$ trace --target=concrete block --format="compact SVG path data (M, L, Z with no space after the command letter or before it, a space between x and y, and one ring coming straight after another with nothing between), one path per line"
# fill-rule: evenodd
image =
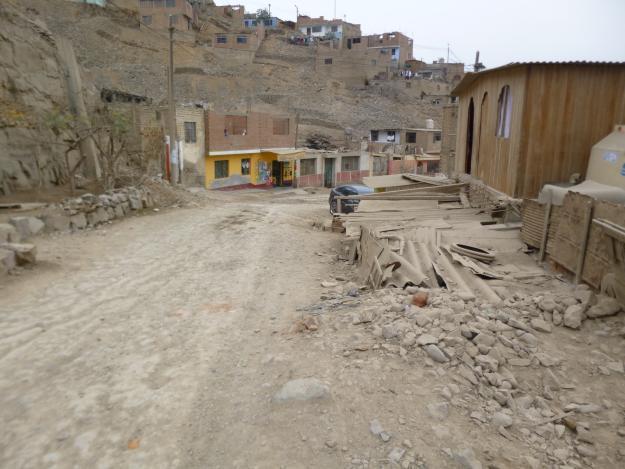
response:
M0 245L0 249L12 251L14 254L17 265L21 265L32 264L36 262L36 246L32 244L20 243L5 243Z
M27 239L38 234L44 229L45 225L40 219L30 216L21 216L19 217L13 217L9 219L9 223L14 226L20 235L22 239Z

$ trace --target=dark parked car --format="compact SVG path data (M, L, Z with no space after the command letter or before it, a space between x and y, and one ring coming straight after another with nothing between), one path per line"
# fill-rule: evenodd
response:
M337 196L364 195L373 193L373 189L367 186L360 184L345 184L334 187L331 191L329 199L330 213L333 214L337 212L338 201L336 198ZM341 199L341 213L349 213L354 211L360 202L358 199Z

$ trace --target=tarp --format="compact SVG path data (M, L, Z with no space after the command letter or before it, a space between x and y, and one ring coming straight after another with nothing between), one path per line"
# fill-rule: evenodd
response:
M290 149L288 150L278 150L272 151L274 150L268 151L271 153L275 153L278 157L278 161L293 161L304 158L306 156L306 152L303 150L296 150Z
M567 193L574 192L589 196L595 199L605 201L621 204L625 204L625 190L616 187L598 183L589 179L577 185L565 187L553 185L545 185L539 194L538 201L543 204L551 202L554 205L561 206Z

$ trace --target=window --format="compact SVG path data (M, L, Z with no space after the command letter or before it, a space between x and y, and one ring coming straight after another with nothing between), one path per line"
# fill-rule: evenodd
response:
M247 116L238 116L230 115L225 117L225 127L224 132L226 136L233 135L247 135Z
M395 131L388 131L387 134L387 142L395 142L395 138L396 134Z
M336 26L332 26L331 29L331 31L335 33L338 32L338 27Z
M273 120L273 135L289 135L289 119L287 118L283 118L279 119L275 118Z
M505 85L500 92L498 103L498 112L496 136L503 138L509 138L510 136L511 119L512 109L512 99L509 85Z
M151 25L152 23L152 17L151 15L149 16L142 16L142 20L143 24L147 25Z
M184 122L185 143L196 143L197 139L196 138L196 123L194 122Z
M371 61L371 65L376 66L377 64L377 59L376 61L375 59Z
M371 141L375 142L379 140L379 131L375 130L373 131L371 131Z
M227 42L227 37L225 36L218 36L217 39L217 43L220 44L226 44Z
M214 162L215 168L215 179L220 179L227 178L229 175L229 163L226 159L222 161L216 161Z
M329 65L333 64L333 59L331 58L327 58L324 60L324 64L327 65Z
M359 37L357 38L353 38L352 41L353 44L360 44L361 42L361 38Z
M440 132L435 132L433 136L433 141L434 143L439 142L441 141L442 137Z
M359 161L360 157L358 156L351 156L349 157L342 157L341 160L341 171L358 171L359 169Z
M387 54L388 52L388 50L383 48L384 49L380 49L380 54Z
M241 175L250 175L251 163L251 159L247 158L249 159L242 159L241 162Z
M322 31L322 26L312 26L311 31L314 33L321 33Z
M166 7L171 8L176 7L176 0L166 0Z
M266 26L271 27L273 24L273 20L271 19L268 19L264 20L264 26Z
M412 144L416 143L416 132L407 132L406 137L406 143Z
M249 39L245 36L237 36L236 42L238 43L236 44L247 44L248 40Z
M300 176L307 176L316 174L316 160L315 158L312 158L308 159L304 159L300 160Z

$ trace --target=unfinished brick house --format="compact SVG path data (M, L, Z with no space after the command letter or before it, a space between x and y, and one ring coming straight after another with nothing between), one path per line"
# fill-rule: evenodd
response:
M187 0L138 0L139 4L139 13L141 20L142 27L149 27L157 29L165 29L169 28L170 20L171 15L172 21L174 28L181 31L191 31L196 21L196 13L191 3Z
M422 174L431 174L439 171L442 131L434 128L433 121L429 121L428 128L408 129L376 129L370 131L369 146L369 151L372 162L372 171L374 175L409 173Z
M335 49L328 47L318 47L317 52L316 62L317 71L327 76L342 80L351 85L362 85L365 81L377 78L387 78L394 73L398 73L412 57L413 51L413 40L400 33L396 32L379 35L346 37L343 41L346 47Z
M212 44L214 48L231 49L255 52L260 46L265 36L266 29L262 26L258 26L255 30L242 30L238 32L216 33L214 35Z
M284 186L293 185L294 165L291 161L279 161L279 155L295 155L295 150L297 127L296 119L291 116L281 116L255 112L239 115L229 115L209 111L205 112L205 184L208 189Z
M338 40L339 44L343 44L343 39L347 37L361 35L361 26L357 24L353 24L339 19L328 20L322 16L318 18L313 18L306 16L298 16L296 28L300 33L306 36L320 39L325 38Z

